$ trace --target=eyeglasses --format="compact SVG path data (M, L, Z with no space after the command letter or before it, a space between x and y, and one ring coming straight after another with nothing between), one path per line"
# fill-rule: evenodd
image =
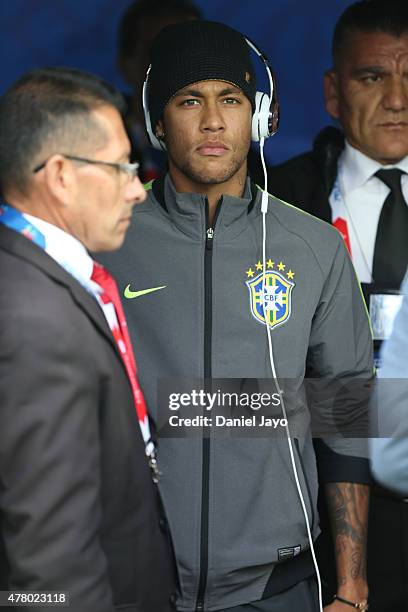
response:
M118 171L124 173L132 180L138 176L139 165L140 164L136 162L132 163L119 163L96 160L70 155L63 155L65 158L82 163L89 164L94 164L103 165L114 168ZM33 173L37 173L39 171L44 168L48 160L46 160L40 164L33 169Z

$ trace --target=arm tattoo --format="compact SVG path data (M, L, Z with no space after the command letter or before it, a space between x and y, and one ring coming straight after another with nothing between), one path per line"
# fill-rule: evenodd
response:
M349 580L366 580L366 557L367 521L369 490L368 486L349 483L331 483L326 486L329 513L331 522L336 554L336 560L339 585L343 585Z

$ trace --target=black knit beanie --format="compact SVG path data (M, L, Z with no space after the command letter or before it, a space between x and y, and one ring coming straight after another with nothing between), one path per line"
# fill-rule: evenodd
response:
M249 100L254 111L256 87L255 73L250 56L249 47L242 34L224 24L208 21L193 20L170 25L161 30L153 44L151 52L151 70L149 76L148 102L153 130L161 117L165 106L176 92L192 83L207 80L221 80L231 83L240 88Z

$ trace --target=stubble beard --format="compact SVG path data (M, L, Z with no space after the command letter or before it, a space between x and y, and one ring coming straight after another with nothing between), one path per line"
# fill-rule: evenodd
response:
M234 156L227 167L218 170L202 169L197 168L194 163L193 163L188 160L178 161L172 158L173 165L192 182L204 185L215 185L225 183L235 176L241 169L247 158L248 152L238 158Z

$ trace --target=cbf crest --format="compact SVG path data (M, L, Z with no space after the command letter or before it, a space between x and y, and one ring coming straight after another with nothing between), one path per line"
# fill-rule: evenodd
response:
M262 262L259 261L253 268L251 266L246 272L248 280L246 282L250 296L250 305L252 316L260 323L267 324L273 329L287 322L291 316L292 308L292 291L295 284L294 280L295 273L290 269L286 272L286 265L281 261L275 265L275 262L270 259L266 261L265 284L263 281Z

